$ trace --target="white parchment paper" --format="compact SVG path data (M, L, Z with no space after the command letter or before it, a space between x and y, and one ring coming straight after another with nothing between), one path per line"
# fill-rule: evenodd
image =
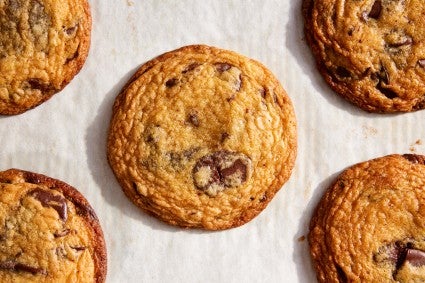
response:
M92 0L93 29L90 53L84 68L64 90L42 105L22 115L0 118L0 169L17 168L45 174L64 181L79 189L89 200L101 221L108 248L108 282L316 282L310 260L307 241L301 238L307 235L309 218L324 190L340 171L357 162L392 153L425 152L422 142L425 136L425 111L398 115L373 115L359 110L336 96L324 82L316 70L314 61L304 39L301 12L301 0L192 0ZM207 44L235 51L262 62L276 75L293 101L297 115L299 148L296 165L291 179L257 218L240 228L219 232L207 232L170 227L143 213L124 196L107 163L106 154L106 139L113 100L138 66L158 55L185 45L198 43Z

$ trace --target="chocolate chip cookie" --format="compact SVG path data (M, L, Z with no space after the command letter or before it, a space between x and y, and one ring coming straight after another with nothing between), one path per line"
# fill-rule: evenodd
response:
M353 0L303 0L303 7L306 38L316 59L319 70L332 89L352 103L367 111L381 113L414 111L425 108L425 7L422 0L401 1L397 0L367 0L363 1Z
M42 175L19 170L11 169L0 173L0 282L104 282L107 268L105 243L97 217L87 201L77 190L62 182Z
M244 224L262 211L290 176L296 155L296 125L294 111L290 100L276 78L260 63L230 51L202 45L192 45L169 52L144 64L135 74L115 100L108 141L108 156L109 162L125 194L139 207L169 224L214 230L231 228Z
M22 113L42 103L64 88L81 69L86 59L90 45L91 17L88 2L84 0L0 0L0 114L9 115Z
M340 174L324 195L317 208L311 221L309 239L313 262L316 269L319 282L425 282L425 156L407 154L405 155L390 155L355 165Z

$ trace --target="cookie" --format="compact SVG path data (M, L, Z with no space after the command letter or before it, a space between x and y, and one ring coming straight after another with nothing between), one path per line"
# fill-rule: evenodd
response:
M85 198L74 188L60 181L39 174L13 169L1 172L0 173L0 282L104 282L107 268L105 243L100 225L94 212Z
M49 0L1 0L0 5L0 114L7 115L19 114L39 105L64 88L81 69L86 59L89 50L91 29L91 17L88 2L84 0L65 0L61 1Z
M418 110L425 108L425 7L420 0L399 1L387 0L367 0L363 1L353 0L303 0L303 7L306 39L316 59L319 71L334 91L352 103L367 111L380 113L401 112L406 112Z
M108 160L125 194L139 207L167 223L180 226L215 230L231 228L244 224L260 213L290 176L296 154L296 125L294 112L290 99L272 73L259 63L233 52L203 45L192 45L166 53L142 65L118 96L114 104L108 140Z
M425 282L425 156L407 154L405 155L390 155L355 165L341 173L323 196L311 220L309 238L311 254L319 282Z

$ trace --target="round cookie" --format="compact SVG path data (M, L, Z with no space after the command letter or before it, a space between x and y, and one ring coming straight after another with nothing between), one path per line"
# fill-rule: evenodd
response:
M425 156L408 154L404 155L390 155L355 165L341 173L326 192L319 204L310 223L309 241L311 254L319 282L425 282Z
M144 64L124 88L115 101L108 140L108 160L125 194L139 207L167 223L174 225L214 230L231 228L244 224L260 213L290 176L296 156L296 125L294 112L290 99L274 76L260 63L230 51L203 45L192 45L166 53Z
M2 0L0 4L0 114L9 115L22 113L42 103L64 88L81 69L86 59L90 47L91 17L87 0Z
M96 215L85 198L74 188L60 181L39 174L13 169L0 172L0 282L105 282L107 268L106 249L102 231Z
M306 38L316 59L319 71L333 90L352 103L369 112L387 113L392 112L408 112L425 108L425 7L422 0L397 1L389 0L367 0L363 1L353 0L303 0L303 7Z

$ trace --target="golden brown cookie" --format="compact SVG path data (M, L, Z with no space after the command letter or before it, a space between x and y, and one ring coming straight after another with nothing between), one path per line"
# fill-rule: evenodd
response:
M425 282L425 156L408 154L404 155L390 155L355 165L341 173L327 191L320 202L311 221L309 239L312 257L319 282Z
M391 0L303 0L306 38L316 58L318 69L332 89L349 101L367 111L384 113L413 111L425 108L425 7L422 0L397 1Z
M107 270L106 251L103 235L97 217L87 201L76 189L60 181L42 175L14 169L0 172L0 282L104 282Z
M86 59L89 50L91 29L91 16L87 0L0 0L0 114L9 115L22 113L42 103L64 88L81 69Z
M108 142L108 156L109 162L126 195L139 207L169 224L215 230L234 227L244 224L261 212L290 176L296 155L296 125L294 111L290 100L276 78L260 63L230 51L202 45L192 45L169 52L144 64L136 73L115 101Z

